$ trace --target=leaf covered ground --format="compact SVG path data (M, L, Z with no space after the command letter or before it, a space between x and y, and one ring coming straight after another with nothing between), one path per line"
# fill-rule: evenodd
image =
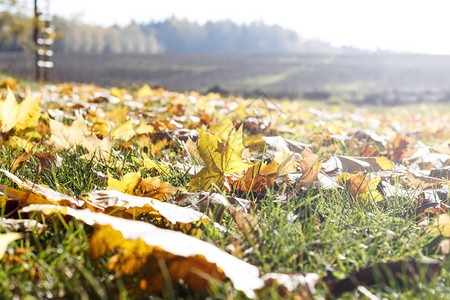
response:
M109 88L80 84L34 85L17 84L16 79L3 77L0 90L0 195L1 205L0 264L0 292L3 298L36 299L49 298L101 299L168 298L268 298L323 299L331 297L355 298L447 299L450 294L449 256L450 250L449 186L450 168L450 121L448 108L444 105L385 108L340 106L302 101L276 101L266 98L250 99L192 92L184 94L149 87Z

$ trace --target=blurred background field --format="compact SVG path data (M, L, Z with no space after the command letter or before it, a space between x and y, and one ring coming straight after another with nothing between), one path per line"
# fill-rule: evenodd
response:
M397 105L422 102L433 103L439 102L444 103L450 100L450 56L373 54L341 55L257 54L194 54L180 53L158 54L88 54L74 53L60 54L56 53L53 58L55 66L50 77L53 82L76 82L93 83L104 86L124 86L148 84L154 87L160 86L167 89L181 92L195 90L204 93L211 91L248 97L256 97L263 92L274 98L303 98L315 100L342 100L357 103ZM9 52L0 53L0 69L7 70L10 75L26 79L34 79L34 62L32 54Z

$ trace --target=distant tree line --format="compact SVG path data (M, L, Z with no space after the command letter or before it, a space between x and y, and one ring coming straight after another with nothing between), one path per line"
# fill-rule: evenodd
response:
M328 53L339 53L346 50L333 47L329 44L318 40L306 40L299 37L296 32L274 25L267 25L261 22L239 25L230 21L208 22L202 25L173 17L161 22L153 22L146 24L140 24L133 22L123 27L116 26L106 27L87 25L76 21L72 21L59 17L54 17L54 25L58 36L53 47L54 53L89 53L93 54L112 53L139 53L146 54L169 53ZM0 50L7 51L16 51L21 49L21 43L11 38L7 43L0 44Z
M60 18L55 18L55 29L63 35L56 41L54 48L56 52L97 53L143 53L147 54L166 53L280 53L308 51L312 52L336 50L324 42L303 42L295 32L276 26L270 26L257 22L247 25L239 25L230 21L208 22L203 25L185 20L171 18L161 22L154 22L146 24L137 24L135 21L124 27L115 26L107 28L82 24Z

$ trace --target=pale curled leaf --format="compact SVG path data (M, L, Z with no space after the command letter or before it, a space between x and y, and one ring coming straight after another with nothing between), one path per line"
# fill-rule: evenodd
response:
M69 126L67 126L60 122L50 119L49 123L50 127L51 136L48 143L57 150L61 150L74 149L77 145L85 148L88 152L83 158L89 159L93 157L108 159L112 148L113 142L110 136L106 137L102 140L90 132L84 121L83 117L79 115L75 121Z
M6 252L8 245L12 242L21 238L22 238L22 234L13 232L9 232L11 233L0 234L0 259L2 259Z
M77 200L70 196L58 192L51 189L38 184L36 184L26 179L22 180L13 174L3 169L0 169L0 173L1 172L10 179L18 185L23 188L52 201L55 201L61 204L65 202L73 204L76 206L80 207L83 205L83 201Z
M114 190L105 190L103 191L93 191L88 194L88 203L93 205L97 208L104 210L111 208L127 209L136 208L142 208L135 211L139 214L140 213L148 212L149 208L156 211L173 224L180 223L188 224L191 223L196 222L202 219L208 220L207 216L202 213L190 208L181 207L170 203L159 201L159 200L147 197L141 197L127 194Z
M216 221L220 221L226 208L230 208L232 207L237 210L248 212L252 206L253 203L249 200L244 199L236 197L228 196L224 196L221 194L212 191L210 192L194 192L188 193L184 192L179 194L174 200L179 204L191 204L186 207L190 207L202 212L209 212L211 213L216 212Z
M6 229L10 231L34 231L41 232L46 229L46 226L40 223L35 220L25 219L12 219L2 218L0 221L1 226Z
M142 222L123 219L100 213L96 213L86 209L82 210L78 210L67 207L56 206L52 205L34 205L23 208L23 212L41 211L45 213L59 212L66 215L69 215L90 225L109 225L115 230L120 232L124 239L132 241L142 240L147 245L158 248L171 254L183 257L202 257L210 263L215 263L231 281L236 289L242 291L249 297L255 297L255 290L264 287L264 282L260 277L258 268L239 259L221 250L213 245L184 234L180 232L159 228L151 224Z
M299 273L266 273L261 277L265 282L269 281L275 281L279 284L283 286L290 292L291 292L298 288L299 285L306 288L311 293L315 293L315 288L320 278L318 274L312 273L308 273L304 275Z
M394 164L390 160L385 157L361 157L343 156L339 156L332 155L326 162L322 163L322 167L324 171L328 173L341 170L345 172L374 172L384 170L392 170L396 168Z

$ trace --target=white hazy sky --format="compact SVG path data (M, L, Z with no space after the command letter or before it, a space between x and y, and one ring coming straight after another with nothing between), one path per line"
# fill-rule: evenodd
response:
M225 1L203 0L77 0L49 0L52 13L69 18L75 17L84 22L92 24L109 25L115 24L126 25L132 20L147 23L153 21L160 21L173 16L203 23L209 20L215 21L229 19L240 24L261 20L267 24L276 24L296 31L303 37L320 39L331 43L336 46L349 45L372 50L379 48L388 50L438 54L450 54L450 0L308 0L278 0L274 1L258 0L229 0Z

